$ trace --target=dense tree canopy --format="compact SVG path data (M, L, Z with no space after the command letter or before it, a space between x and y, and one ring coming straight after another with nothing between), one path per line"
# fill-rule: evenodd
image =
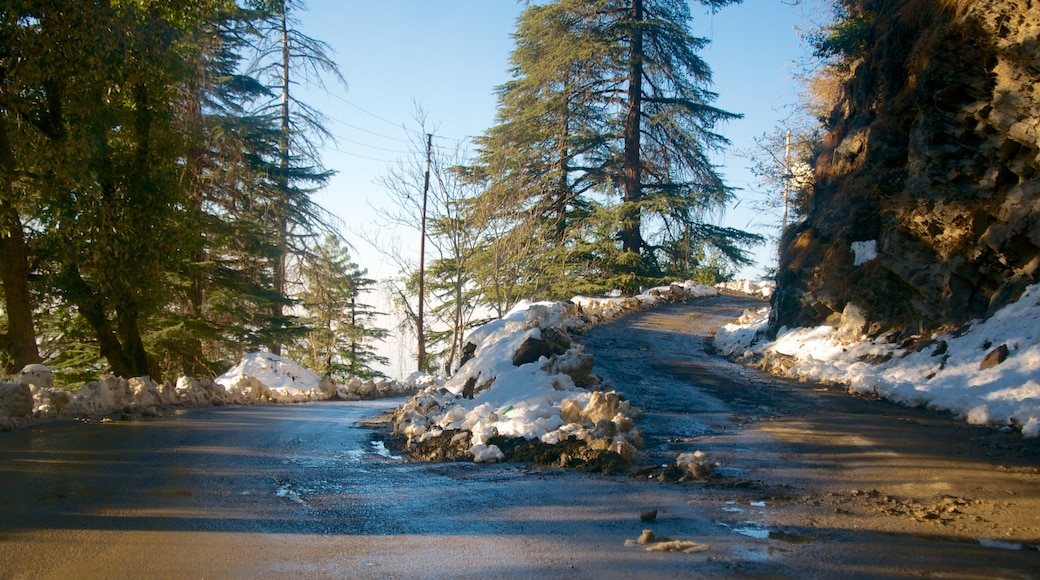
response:
M316 117L300 106L298 119L287 108L283 84L273 83L264 65L270 30L279 31L274 45L291 42L296 54L320 59L322 44L286 31L291 24L286 1L174 0L160 3L126 0L7 0L0 9L0 281L4 302L3 364L9 372L42 359L70 378L108 371L123 376L214 373L249 350L274 347L304 332L282 308L293 301L286 284L288 255L304 256L319 233L329 229L327 215L309 200L312 188L328 178L306 136ZM273 65L285 78L294 67L312 66L314 62L277 59ZM326 56L324 69L339 74Z
M332 219L310 196L331 177L317 153L328 134L322 114L298 99L297 82L342 81L328 45L298 32L295 0L8 0L0 6L0 348L6 371L43 360L73 382L105 371L124 376L213 375L253 349L288 350L325 375L374 376L383 360L371 346L384 336L363 297L374 284L351 259ZM698 54L708 41L690 35L691 7L685 0L557 0L527 5L517 23L511 80L500 87L497 123L479 139L477 154L425 150L433 167L428 220L423 224L433 257L426 272L405 271L400 304L413 305L418 286L432 303L418 327L435 350L432 359L450 372L463 355L465 332L479 317L503 313L519 300L626 291L677 277L714 281L742 262L758 237L713 223L734 194L710 159L727 142L719 128L737 115L714 107L710 70ZM411 172L395 180L404 212L418 199ZM739 0L702 0L694 6L714 10Z

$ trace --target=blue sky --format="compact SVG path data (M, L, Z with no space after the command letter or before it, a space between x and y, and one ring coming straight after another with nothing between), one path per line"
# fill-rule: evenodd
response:
M325 166L338 172L329 185L314 198L344 222L345 234L354 245L353 258L376 279L397 275L396 267L355 233L359 231L378 231L386 242L395 233L382 227L376 210L388 197L379 181L395 160L407 157L417 103L422 107L442 144L480 134L493 124L496 104L493 89L508 79L508 59L513 47L511 35L523 5L512 0L308 0L307 10L297 13L303 33L329 43L348 87L328 84L328 93L308 90L305 99L330 117L330 128L339 140L324 150ZM787 105L795 101L797 88L792 81L792 63L804 53L794 27L804 25L806 9L786 5L783 0L747 0L711 16L694 2L694 32L713 41L702 54L713 70L719 107L745 116L721 129L737 150L752 146L755 137L773 129L788 113ZM762 195L748 189L755 187L745 159L731 153L716 158L731 185L742 188L740 204L727 210L724 224L767 234L775 233L762 227L773 219L751 212L751 202ZM773 246L758 251L759 266L742 272L746 277L760 274L774 252ZM412 252L411 232L399 232L405 252Z

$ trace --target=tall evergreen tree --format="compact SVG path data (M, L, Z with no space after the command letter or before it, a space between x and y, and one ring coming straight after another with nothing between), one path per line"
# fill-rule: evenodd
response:
M266 196L267 161L277 155L280 134L274 115L257 114L248 107L271 98L275 94L256 78L243 73L244 60L259 39L257 25L264 13L235 6L222 11L194 33L195 50L191 52L192 74L182 88L183 98L177 119L189 136L189 153L185 159L186 220L191 223L191 236L185 240L185 253L190 255L173 285L178 299L165 320L166 328L154 338L168 368L196 377L218 372L247 351L262 346L261 332L270 326L268 315L280 299L266 270L278 247L265 227L261 209Z
M19 199L31 218L33 261L40 269L41 289L53 289L88 322L100 350L114 372L126 376L150 374L159 378L158 367L144 345L142 325L167 303L166 276L177 267L179 241L183 239L179 158L183 158L184 135L173 121L177 87L188 74L184 65L189 35L222 4L215 0L181 0L152 6L138 3L64 2L7 2L3 19L14 18L17 43L4 44L4 107L4 134L14 136L17 179L9 201Z
M300 33L294 13L305 8L299 0L251 0L252 4L267 14L261 29L263 40L252 71L267 83L277 98L262 104L260 112L276 118L279 134L278 149L268 168L269 182L268 217L278 247L272 262L274 290L284 298L273 305L272 314L273 327L269 342L270 351L280 353L281 345L293 332L289 318L284 315L284 308L291 303L288 291L290 258L302 256L306 250L305 240L313 240L319 230L331 231L330 223L332 218L310 199L310 195L315 189L325 184L333 173L323 167L317 145L332 137L323 115L300 99L294 87L301 82L316 83L322 87L326 76L343 83L338 67L331 57L331 46Z
M308 256L301 262L300 279L303 287L299 294L298 304L303 309L308 328L307 334L296 341L290 349L294 358L321 375L330 375L341 382L352 377L363 379L385 376L374 366L388 364L388 359L378 354L375 343L385 338L387 332L375 325L378 314L373 307L364 302L375 282L367 277L367 272L351 261L347 251L334 236L328 236L315 253Z
M488 185L480 207L501 207L500 219L514 222L511 231L540 237L551 250L528 257L532 279L551 271L553 278L578 279L577 273L596 279L588 288L631 290L658 277L691 274L689 246L715 245L729 261L746 262L745 247L758 241L756 236L708 222L733 196L710 161L710 154L727 143L714 127L737 116L714 107L709 67L696 54L708 42L689 34L690 12L686 0L561 0L527 8L518 22L512 80L501 88L498 122L481 140L481 164L471 174ZM734 0L705 0L701 3L715 10Z

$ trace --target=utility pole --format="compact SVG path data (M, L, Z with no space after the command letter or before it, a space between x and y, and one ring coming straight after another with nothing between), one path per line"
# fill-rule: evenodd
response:
M425 373L425 357L426 359L424 328L424 312L425 290L424 286L425 270L425 251L426 229L427 202L430 179L433 133L427 133L428 139L426 153L426 166L423 191L421 218L421 228L418 289L417 335L417 370Z
M788 211L790 191L792 178L791 159L791 130L789 129L786 134L785 157L785 178L783 198L783 212L781 236L786 229L788 220Z

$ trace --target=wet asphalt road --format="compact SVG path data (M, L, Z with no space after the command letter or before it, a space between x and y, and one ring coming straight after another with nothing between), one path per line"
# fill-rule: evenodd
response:
M970 440L977 431L945 431L944 419L833 394L821 400L813 388L774 384L703 352L708 331L757 303L744 299L722 298L658 309L598 328L582 339L597 356L595 370L646 412L647 464L661 465L681 452L701 449L722 460L719 479L707 483L679 484L514 465L412 464L393 457L362 423L400 401L180 409L168 416L127 421L51 423L0 434L0 578L726 578L737 577L834 578L948 577L953 578L1038 577L1040 553L1030 544L1013 551L983 546L973 540L974 528L953 532L970 514L946 528L861 511L863 496L846 497L848 487L923 481L954 494L956 486L942 477L948 462L921 476L906 471L870 471L896 459L916 470L946 453L892 445L931 432ZM1040 513L1040 471L1028 456L1010 449L992 462L966 446L960 466L1017 494L1014 504L1003 500L996 508ZM710 545L710 550L694 554L650 552L624 545L647 527L662 536ZM851 420L866 434L847 445L838 435ZM640 522L641 510L658 509L656 521ZM1034 538L1027 521L1012 538ZM979 490L972 501L993 502ZM1019 439L1002 438L1000 445L1018 445ZM1008 479L997 480L997 460ZM873 526L893 520L904 527Z
M399 401L184 409L168 417L93 423L70 422L35 426L0 435L0 578L336 578L545 577L600 578L605 576L676 577L688 574L691 560L624 547L624 540L637 538L643 526L638 513L648 505L661 508L660 533L693 534L696 522L678 516L691 510L680 492L666 500L638 481L559 471L461 463L437 465L409 464L391 456L360 423Z

